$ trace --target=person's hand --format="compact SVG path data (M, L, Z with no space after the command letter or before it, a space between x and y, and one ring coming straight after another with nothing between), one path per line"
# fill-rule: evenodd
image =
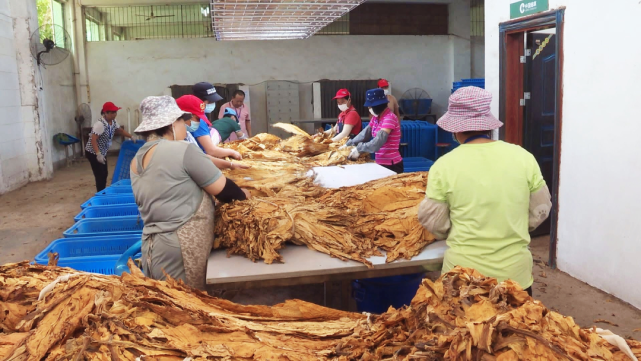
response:
M233 163L232 161L230 169L234 170L237 169L248 169L252 167L250 165L246 165L238 163Z
M241 189L245 194L247 199L251 199L252 196L251 195L250 191L244 188L241 188Z
M241 160L242 158L241 154L237 151L233 150L230 149L229 156L237 160Z
M98 162L102 164L106 164L106 160L104 156L103 155L99 153L97 156L97 158Z
M353 161L357 160L360 156L360 154L356 148L353 148L348 156L348 159Z
M338 150L342 150L347 148L348 146L349 145L346 144L342 145L342 146L338 148Z

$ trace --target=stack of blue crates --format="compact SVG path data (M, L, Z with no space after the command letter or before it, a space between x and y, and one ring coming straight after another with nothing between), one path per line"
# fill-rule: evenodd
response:
M418 172L429 171L431 167L434 163L434 161L426 158L420 157L409 157L403 159L404 167L404 173L414 172Z
M134 198L130 180L126 179L116 182L81 205L81 212L74 218L75 224L63 233L64 238L55 240L35 257L35 262L39 264L48 264L48 253L58 253L58 266L65 267L70 267L80 271L104 274L114 274L117 261L126 250L140 240L142 235L143 224ZM139 253L136 258L140 257Z
M401 144L400 151L403 158L418 157L426 158L435 161L438 156L436 144L438 137L438 128L436 125L423 121L402 120L401 123ZM363 122L363 128L367 127L370 122ZM372 154L372 158L374 158L374 154Z
M485 78L478 78L476 79L463 79L459 82L453 82L453 87L451 91L451 93L453 93L457 90L463 87L474 86L485 89Z

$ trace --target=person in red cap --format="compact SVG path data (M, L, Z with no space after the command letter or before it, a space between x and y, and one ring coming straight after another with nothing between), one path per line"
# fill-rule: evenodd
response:
M221 169L230 169L245 168L238 163L235 163L222 159L228 157L240 160L242 158L240 153L231 149L227 149L216 146L212 140L209 127L202 119L206 119L205 113L206 103L194 95L184 95L176 100L178 107L185 112L192 114L192 118L186 121L185 124L187 131L187 136L186 140L199 146L202 151L209 156L214 164Z
M111 146L114 135L122 135L135 141L132 135L119 126L116 120L117 111L121 109L111 102L105 102L101 111L101 117L93 126L87 143L85 149L85 154L91 165L95 179L97 192L100 192L106 188L108 173L108 168L106 156L108 151Z
M385 79L380 79L378 82L378 87L384 90L385 94L387 97L389 101L389 107L399 120L401 119L400 113L399 106L397 99L391 94L389 82Z
M362 128L362 119L352 104L351 93L346 89L339 89L334 98L337 102L338 107L341 112L338 117L338 121L333 129L336 134L337 135L331 139L334 143L345 138L346 137L353 138L361 132ZM332 131L331 128L324 133L328 133Z

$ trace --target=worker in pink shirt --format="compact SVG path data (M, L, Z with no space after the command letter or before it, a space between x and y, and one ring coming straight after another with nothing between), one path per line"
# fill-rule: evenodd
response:
M224 117L225 109L230 108L234 110L237 115L237 119L241 128L242 133L248 137L252 137L251 125L250 110L249 105L244 103L245 97L245 92L241 90L237 90L233 92L231 101L223 105L220 109L218 119L222 119ZM229 137L228 141L238 140L238 137L234 133Z
M358 159L361 153L375 153L375 159L376 163L399 174L404 172L403 160L399 150L401 135L401 127L400 122L397 117L388 106L389 101L383 89L374 89L368 90L366 94L366 101L364 105L368 107L372 117L367 127L360 132L357 136L347 142L345 146L354 146L348 158L352 160Z

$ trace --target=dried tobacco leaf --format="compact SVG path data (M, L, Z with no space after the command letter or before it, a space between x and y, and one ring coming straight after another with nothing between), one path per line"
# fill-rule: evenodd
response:
M398 310L391 308L382 315L362 315L330 309L297 300L291 300L273 307L240 305L206 295L170 278L165 282L148 279L130 262L131 274L126 273L121 277L80 273L66 282L59 282L43 300L38 301L39 292L59 277L76 271L66 268L41 266L22 263L0 266L1 306L4 319L17 319L24 329L4 324L0 339L0 360L98 360L111 361L209 359L286 360L480 360L630 360L623 352L600 337L594 329L580 329L571 318L548 310L543 304L531 298L514 282L497 283L496 279L484 277L476 271L458 267L443 275L436 281L424 280L410 306ZM634 355L641 358L641 342L625 340Z
M332 190L322 188L308 181L293 178L277 193L266 189L254 186L270 196L262 198L257 197L246 201L222 205L217 210L215 230L215 248L226 248L229 254L241 254L254 261L262 259L267 263L284 262L278 253L288 240L343 260L354 260L372 266L367 258L382 254L379 249L387 251L387 263L400 258L410 259L420 253L423 248L434 241L434 237L419 224L417 216L418 205L423 198L427 180L427 173L408 173L370 182L363 185ZM270 185L269 180L262 179L263 184Z

